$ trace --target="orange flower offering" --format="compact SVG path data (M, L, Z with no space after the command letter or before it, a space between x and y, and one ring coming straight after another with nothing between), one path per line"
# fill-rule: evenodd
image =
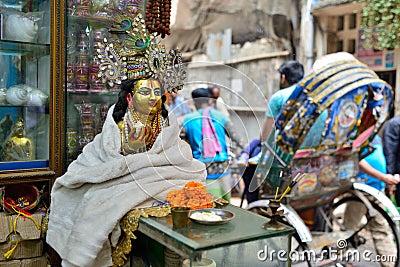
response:
M191 181L186 184L181 190L172 190L167 194L166 199L171 205L173 207L188 207L192 210L203 208L209 208L213 207L213 203L211 197L207 194L206 190L206 186L199 182Z

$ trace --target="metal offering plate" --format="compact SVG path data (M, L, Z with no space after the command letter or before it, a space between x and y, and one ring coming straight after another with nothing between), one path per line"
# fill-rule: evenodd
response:
M219 225L227 223L235 217L234 213L231 212L226 210L213 208L206 208L208 209L203 209L193 210L190 212L189 217L194 222L206 225Z

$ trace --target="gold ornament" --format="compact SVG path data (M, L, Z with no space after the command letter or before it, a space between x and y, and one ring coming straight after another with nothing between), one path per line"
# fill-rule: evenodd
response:
M2 156L2 161L29 161L34 159L35 157L34 145L33 141L29 138L25 136L25 131L24 122L21 117L13 126L12 132L9 138L5 142L3 147Z
M132 248L131 239L135 239L137 238L134 233L139 227L139 221L140 217L148 218L148 216L159 217L164 217L170 214L170 206L166 205L156 207L142 208L134 209L130 211L121 219L120 224L122 231L121 237L116 246L112 251L113 267L125 265L124 264L127 260L126 255L130 253Z

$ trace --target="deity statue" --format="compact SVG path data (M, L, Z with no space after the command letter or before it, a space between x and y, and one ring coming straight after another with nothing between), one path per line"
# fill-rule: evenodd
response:
M134 81L130 80L121 84L121 92L118 101L125 108L121 110L114 108L114 112L113 116L121 132L121 152L123 155L144 152L150 149L164 126L168 123L167 118L162 117L162 113L168 114L164 104L165 98L160 82L156 79L150 78Z
M91 142L86 145L78 158L69 165L67 172L56 180L52 188L49 220L46 241L61 257L63 266L75 267L122 266L131 248L131 241L138 226L139 217L155 213L161 216L167 216L170 207L151 207L156 203L165 202L167 193L172 190L180 189L190 181L205 182L206 173L204 164L194 159L189 145L179 137L180 130L176 117L165 108L166 92L181 90L186 75L179 51L173 50L166 53L165 48L156 39L157 33L148 30L143 16L139 10L127 12L118 8L107 16L111 21L107 38L98 44L97 55L100 63L98 77L110 88L116 87L120 90L117 102L109 108L101 133L97 134Z
M34 159L34 145L33 141L29 138L25 136L25 131L24 122L21 118L13 125L11 134L6 140L3 147L2 154L2 161L26 161Z

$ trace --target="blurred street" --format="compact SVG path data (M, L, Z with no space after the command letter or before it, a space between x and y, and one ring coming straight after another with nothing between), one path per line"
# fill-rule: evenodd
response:
M365 231L361 235L367 239L367 243L362 246L360 250L360 261L354 262L346 262L334 263L327 261L318 263L316 266L325 267L380 267L380 264L376 262L370 262L362 259L363 252L367 250L373 253L369 256L372 260L376 254L371 235ZM231 200L231 204L236 206L240 206L241 201L241 197L239 193L234 190ZM291 266L298 267L308 267L307 262L293 262ZM242 206L244 209L247 205L246 200L245 199Z

